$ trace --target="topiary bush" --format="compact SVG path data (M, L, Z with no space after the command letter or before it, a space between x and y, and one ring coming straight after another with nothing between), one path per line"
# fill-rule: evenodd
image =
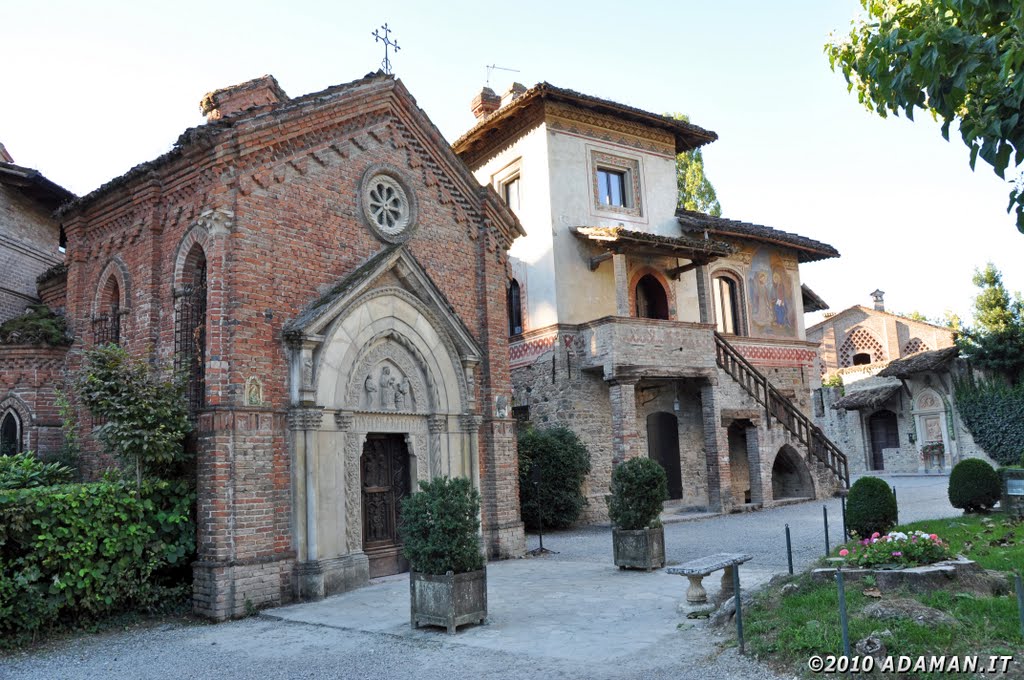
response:
M983 460L975 458L968 458L960 462L952 469L949 480L948 495L952 507L963 509L966 513L989 511L1001 497L1001 483L998 474L992 466Z
M862 477L853 484L849 492L846 503L846 514L847 528L861 538L866 538L877 532L883 535L896 525L898 515L896 497L887 483L882 479L875 477Z
M45 462L35 456L31 450L22 453L8 456L0 456L0 490L8 490L39 487L66 483L71 481L74 473L71 468L56 462Z
M611 496L609 503L609 516L616 527L627 530L638 530L660 525L659 518L663 508L663 502L668 498L667 476L661 465L649 458L635 458L617 465L612 473Z
M419 482L419 491L402 500L400 532L404 543L403 552L415 572L442 576L450 571L456 574L479 570L484 566L478 538L479 522L479 495L468 479L440 477L433 480Z
M195 548L194 494L184 482L146 481L140 490L134 483L103 482L0 491L0 647L12 646L43 631L63 625L75 625L130 608L157 609L167 602L178 603L188 594Z
M529 427L522 428L518 436L520 501L522 518L527 528L537 529L542 518L544 528L567 528L575 523L587 502L581 490L584 479L591 469L589 452L573 431L565 427L560 426L542 430ZM532 483L531 475L534 464L541 468L541 481L538 488Z

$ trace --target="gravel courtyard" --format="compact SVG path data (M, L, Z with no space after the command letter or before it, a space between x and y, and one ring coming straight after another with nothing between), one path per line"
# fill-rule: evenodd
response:
M370 586L322 601L269 610L254 618L217 625L180 621L125 632L85 635L0 658L1 679L170 678L414 678L428 680L455 677L502 678L776 678L771 672L719 644L726 639L706 629L704 621L687 619L677 608L685 591L686 579L665 574L619 571L611 563L611 537L607 526L547 534L543 543L559 554L489 564L489 620L486 626L467 626L453 637L436 628L412 630L408 622L408 580L402 575L375 580ZM744 587L755 587L786 568L784 525L790 524L797 570L823 554L822 505L828 506L833 546L842 536L839 500L804 503L757 512L666 523L667 561L680 562L716 552L747 552L755 557L741 569ZM888 477L898 492L901 521L957 514L946 498L947 477ZM718 592L718 573L704 580L710 596ZM537 537L531 535L529 548L537 547Z

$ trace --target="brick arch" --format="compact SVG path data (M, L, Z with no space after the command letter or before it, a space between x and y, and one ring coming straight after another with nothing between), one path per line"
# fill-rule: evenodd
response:
M881 343L868 329L858 326L851 330L839 350L839 367L848 367L853 365L853 355L860 353L870 353L872 363L884 360L886 355Z
M173 283L175 290L179 291L192 282L188 278L194 270L198 254L202 253L203 258L209 261L209 249L211 242L210 232L203 226L195 225L188 230L179 242L175 255Z
M918 352L927 351L930 349L924 341L917 337L913 337L904 346L902 354L905 355L913 354Z
M636 306L635 293L637 285L644 276L650 275L661 285L666 296L668 311L668 318L672 319L676 317L676 306L674 294L674 288L670 285L669 281L663 272L655 268L646 265L637 268L633 271L630 277L628 289L629 294L630 314L635 317L637 313Z
M97 280L98 284L94 292L92 307L92 316L95 317L103 313L114 301L119 309L124 310L128 309L128 302L131 298L130 291L131 280L129 271L126 265L119 255L111 258L104 267ZM112 287L116 285L117 295L115 300L110 294Z

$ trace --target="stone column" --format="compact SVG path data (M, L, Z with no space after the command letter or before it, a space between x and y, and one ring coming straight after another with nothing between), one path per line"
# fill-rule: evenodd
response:
M705 381L701 385L702 417L707 468L708 492L709 504L712 510L726 512L731 506L731 479L729 463L729 450L726 430L720 426L720 411L717 399L717 386Z
M613 466L617 464L640 455L637 444L639 437L637 430L636 398L635 393L636 379L614 379L610 382L610 399L612 414L613 445L612 454Z
M324 598L323 574L318 562L319 556L317 544L318 534L317 523L318 439L317 434L322 424L323 408L318 406L294 408L288 412L288 428L292 431L295 444L296 458L301 458L305 464L302 485L305 509L305 550L299 556L301 561L297 568L299 597L303 599L315 600Z
M474 488L480 490L479 434L479 430L482 423L482 417L475 414L463 414L460 418L466 444L464 451L464 465Z
M711 291L707 265L698 265L695 270L696 278L699 313L700 323L713 323L713 316L711 312L711 300L710 293Z
M747 457L750 474L751 504L764 504L764 483L759 439L759 428L752 424L745 427Z
M429 475L430 479L435 479L445 474L442 463L441 434L447 431L447 416L438 414L428 416L429 442ZM450 475L450 469L446 472Z
M627 317L631 316L630 305L630 296L628 276L628 265L625 254L620 253L616 253L612 256L615 286L616 304L616 315L622 317Z

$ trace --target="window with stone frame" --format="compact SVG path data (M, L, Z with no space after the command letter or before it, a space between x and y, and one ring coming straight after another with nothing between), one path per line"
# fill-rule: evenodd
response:
M638 159L617 156L591 149L591 177L593 206L595 211L635 217L642 216L640 164Z
M738 279L728 274L717 274L712 278L713 299L717 331L724 334L745 335L745 330L741 286Z
M523 320L521 290L520 285L516 279L512 279L508 287L507 296L508 330L510 336L522 334L523 330Z

